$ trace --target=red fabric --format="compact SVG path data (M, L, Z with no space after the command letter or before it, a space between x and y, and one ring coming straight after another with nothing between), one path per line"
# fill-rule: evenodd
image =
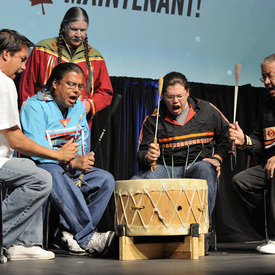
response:
M52 71L53 67L58 64L57 43L57 38L52 38L50 39L42 40L33 49L27 61L26 69L21 76L19 88L19 97L21 106L25 100L41 90L42 86L46 83ZM93 70L94 92L92 96L90 92L88 97L94 101L95 108L91 108L92 114L88 122L89 128L91 128L92 122L92 118L95 113L105 108L111 103L113 95L113 91L111 83L105 62L103 58L97 50L91 47L90 48L89 57ZM84 70L84 84L87 80L87 70L86 61L84 55L84 49L83 44L78 48L72 58L70 58L70 53L67 45L64 45L62 49L62 63L67 62L73 62L79 65ZM86 92L86 88L82 90L82 101L84 100Z

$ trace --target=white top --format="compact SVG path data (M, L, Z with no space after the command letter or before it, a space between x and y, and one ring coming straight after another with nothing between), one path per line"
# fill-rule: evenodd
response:
M18 108L18 97L16 87L13 80L6 76L0 69L0 130L7 129L17 125L21 128L20 124ZM0 169L5 162L11 158L13 154L13 150L9 147L8 143L3 135L0 132Z

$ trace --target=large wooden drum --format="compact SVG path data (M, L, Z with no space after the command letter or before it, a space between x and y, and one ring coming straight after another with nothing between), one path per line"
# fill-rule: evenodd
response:
M199 234L204 234L208 232L209 223L208 210L208 199L207 184L206 180L194 179L144 179L140 180L134 180L116 181L115 194L116 213L115 216L115 230L118 235L118 225L126 225L127 236L151 236L174 235L190 235L190 224L195 223L199 223Z

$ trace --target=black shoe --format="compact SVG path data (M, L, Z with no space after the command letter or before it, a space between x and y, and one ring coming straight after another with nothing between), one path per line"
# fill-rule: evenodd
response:
M216 251L216 232L214 230L210 230L207 234L204 235L205 241L205 256L208 256L209 255L209 251Z

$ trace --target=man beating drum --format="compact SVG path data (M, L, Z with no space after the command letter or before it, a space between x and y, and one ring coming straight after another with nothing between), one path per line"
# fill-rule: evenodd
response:
M204 100L193 98L189 93L189 84L185 76L178 72L171 72L163 77L162 99L159 102L158 107L149 115L144 120L140 134L139 146L137 154L137 158L141 171L131 179L185 178L203 179L207 180L208 192L209 226L209 233L212 227L212 215L215 204L217 188L217 182L221 172L220 166L224 159L228 157L231 146L228 140L228 134L229 122L219 110L212 104ZM208 251L208 247L206 243L206 252ZM157 142L153 142L155 137Z

